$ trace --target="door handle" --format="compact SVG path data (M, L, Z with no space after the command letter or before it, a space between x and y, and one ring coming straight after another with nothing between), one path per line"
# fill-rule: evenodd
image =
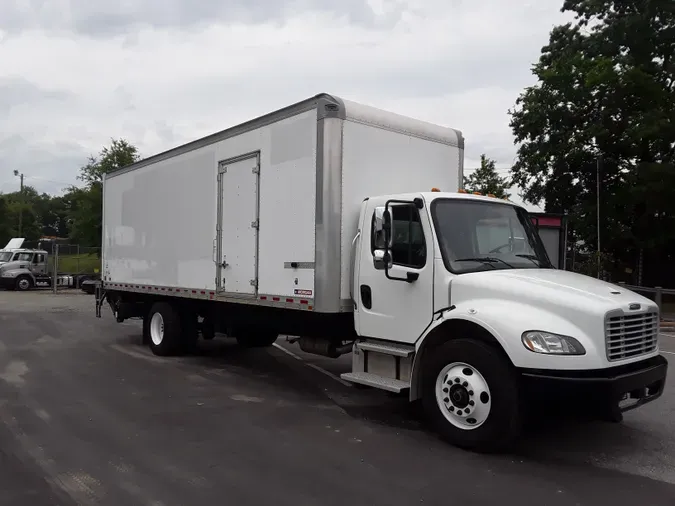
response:
M370 285L361 285L360 288L361 301L363 305L366 309L372 309L372 291Z

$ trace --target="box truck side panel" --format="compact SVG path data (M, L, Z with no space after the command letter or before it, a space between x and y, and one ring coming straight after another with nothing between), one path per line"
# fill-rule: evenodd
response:
M218 266L224 260L218 257L219 245L227 263L236 258L237 273L231 272L234 294L251 295L253 273L257 272L259 294L290 296L300 287L314 287L314 274L311 268L293 269L285 268L285 262L303 262L302 266L314 266L315 172L317 115L316 108L303 112L227 138L170 156L164 154L153 163L143 162L107 177L105 185L104 274L106 282L215 291L219 288L215 283L221 278ZM219 194L218 177L220 162L230 162L238 157L247 159L223 176L224 193ZM246 155L260 156L260 174L256 175ZM221 242L217 240L217 221L219 207L223 210ZM254 209L258 204L259 224L254 224ZM245 260L246 256L257 252L257 258ZM229 177L235 171L242 177Z
M360 206L361 202L370 195L382 195L398 193L427 192L436 187L446 191L457 191L461 177L463 153L463 139L460 132L453 129L440 127L365 106L345 101L347 116L343 128L343 176L341 254L341 296L344 306L349 306L351 267L350 263L352 242L357 231Z
M103 269L106 282L167 287L185 287L211 290L215 288L215 268L212 251L215 227L216 209L215 191L217 161L214 148L210 146L108 178L105 182L104 245Z
M314 287L315 237L315 209L317 126L317 114L315 109L270 125L266 130L266 149L261 150L259 246L259 293L284 298L305 298L307 293L311 294Z

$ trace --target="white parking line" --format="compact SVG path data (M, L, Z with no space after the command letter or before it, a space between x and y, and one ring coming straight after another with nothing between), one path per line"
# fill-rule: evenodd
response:
M273 346L283 352L301 362L305 365L312 368L325 375L331 378L345 386L350 387L354 386L352 384L343 380L339 377L332 373L314 364L309 363L302 359L301 357L286 349L282 346L274 342Z

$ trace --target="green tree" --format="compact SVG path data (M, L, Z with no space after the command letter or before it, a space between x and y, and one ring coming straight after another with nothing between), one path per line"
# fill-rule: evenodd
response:
M562 10L575 13L575 21L552 29L550 38L533 70L538 82L520 95L513 110L509 111L518 149L518 156L512 171L514 183L524 190L523 198L533 204L545 198L547 212L569 212L575 236L592 248L597 244L597 199L600 195L601 248L619 260L640 248L673 248L675 241L675 188L673 184L675 152L675 56L673 46L675 35L675 11L672 0L565 0ZM600 191L595 187L600 159Z
M7 199L4 195L0 195L0 248L3 248L12 237L12 229L10 223L10 215L8 207Z
M474 192L479 192L483 194L492 194L500 198L507 198L511 195L506 191L510 188L509 178L505 177L500 177L495 167L495 161L482 154L481 157L480 167L474 171L469 177L464 177L464 187L467 191Z
M103 147L98 157L90 157L87 164L81 168L78 179L84 182L83 188L71 187L63 197L64 205L68 210L68 214L70 221L70 237L82 245L100 247L102 230L102 183L103 175L136 162L140 158L137 148L124 139L112 139L110 146Z
M28 241L37 241L41 234L41 227L39 219L34 206L35 202L39 197L37 192L31 185L24 185L23 193L20 191L12 192L4 195L6 214L4 224L10 232L11 237L24 237ZM21 231L19 234L19 224L21 221Z

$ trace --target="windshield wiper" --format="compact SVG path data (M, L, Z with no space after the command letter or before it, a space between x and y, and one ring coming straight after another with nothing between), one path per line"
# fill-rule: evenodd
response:
M470 258L455 259L455 261L461 262L462 261L474 261L483 263L483 264L491 266L493 268L497 268L493 264L497 262L500 262L510 268L514 268L514 266L499 258L493 257L474 257Z
M534 263L539 267L546 265L545 263L540 260L538 256L530 254L517 254L514 256L525 258L530 260Z

